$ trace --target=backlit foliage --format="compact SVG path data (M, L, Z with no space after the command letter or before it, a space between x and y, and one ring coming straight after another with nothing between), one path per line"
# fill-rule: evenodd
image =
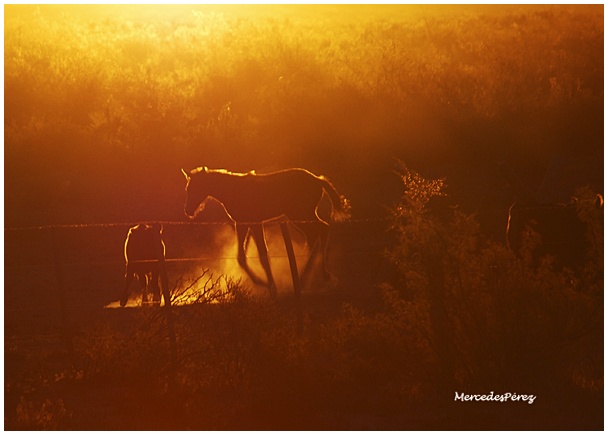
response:
M354 178L340 163L349 160L351 171L360 171L395 156L419 160L448 153L457 160L483 151L501 156L507 151L503 131L491 131L477 143L458 136L443 138L440 133L467 128L468 123L505 122L512 126L510 151L538 155L548 146L529 147L530 141L543 135L546 143L561 137L555 125L573 125L578 120L566 120L568 108L603 107L603 8L524 8L505 13L460 13L434 15L423 10L411 16L398 6L385 10L392 19L375 18L374 9L345 14L319 5L291 15L253 13L264 10L251 6L251 17L185 7L177 14L144 6L126 11L91 6L88 15L74 7L5 7L5 150L10 220L25 219L29 199L43 198L51 204L40 207L41 220L66 220L65 214L49 206L57 201L73 208L81 220L90 217L86 209L100 203L86 199L90 192L113 192L101 208L109 218L129 211L137 197L151 195L140 187L151 174L157 174L161 190L178 168L205 165L241 171L272 169L289 166L317 167L337 180ZM77 186L86 174L88 187ZM531 122L536 123L534 137L529 130ZM128 184L133 190L119 189Z

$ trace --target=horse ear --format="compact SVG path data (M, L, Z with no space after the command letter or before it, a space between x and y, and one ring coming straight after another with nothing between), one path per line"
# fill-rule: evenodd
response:
M190 179L190 175L182 168L181 170L186 179L188 180Z

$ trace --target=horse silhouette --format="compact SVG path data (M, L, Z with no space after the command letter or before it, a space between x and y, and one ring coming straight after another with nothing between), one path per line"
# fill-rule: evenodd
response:
M142 293L142 304L148 303L148 294L150 290L152 294L152 302L156 305L160 304L160 299L161 293L159 285L159 259L165 257L165 245L162 239L162 228L160 224L149 225L145 224L139 224L130 228L127 235L124 246L124 255L126 264L125 283L123 291L121 295L120 304L123 308L126 304L129 296L129 289L133 280L137 275Z
M603 198L601 194L594 195L593 191L576 187L578 177L574 178L573 171L566 171L569 159L559 153L553 157L549 163L542 184L536 189L524 182L506 162L500 162L498 168L510 187L516 199L509 209L506 231L507 246L518 256L528 255L534 265L538 265L541 259L548 256L552 257L556 267L577 268L593 257L602 256L602 222ZM579 192L581 198L574 197L571 192Z
M536 265L544 256L552 256L557 267L577 267L581 265L594 253L596 241L599 237L594 231L594 227L602 223L602 210L603 200L600 194L593 200L579 201L575 198L569 203L516 202L510 207L506 232L507 246L518 255L523 255L525 250L530 250L531 259Z
M329 230L329 224L318 215L318 206L325 192L332 201L332 218L335 222L349 217L349 204L325 177L316 175L304 169L289 169L266 174L257 174L253 171L246 173L234 173L224 170L214 170L199 167L188 172L182 170L187 182L186 187L187 197L184 210L187 217L194 218L204 207L210 197L222 204L227 214L234 223L238 245L238 263L255 284L267 286L273 295L277 291L269 261L264 231L264 223L284 219L293 223L304 235L311 250L302 278L307 277L317 252L321 251L324 279L329 280L330 274L327 268L326 255ZM261 264L266 275L266 282L259 278L247 264L246 251L248 235L252 237L257 247Z

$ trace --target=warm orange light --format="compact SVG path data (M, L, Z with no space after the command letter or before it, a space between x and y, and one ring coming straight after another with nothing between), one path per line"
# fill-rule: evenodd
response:
M483 4L479 5L445 4L388 4L384 5L370 4L347 4L343 5L317 4L180 4L173 5L163 4L144 4L36 5L26 4L24 5L5 5L5 19L37 13L43 14L49 18L68 15L82 20L125 19L135 22L155 22L176 23L193 21L197 14L215 14L230 18L264 19L271 18L286 18L291 20L336 21L360 20L371 21L380 19L394 21L416 20L432 18L445 18L457 16L468 16L476 14L496 15L531 11L541 8L548 9L549 5L499 5ZM593 10L598 5L576 5L578 11ZM563 10L566 5L559 5Z

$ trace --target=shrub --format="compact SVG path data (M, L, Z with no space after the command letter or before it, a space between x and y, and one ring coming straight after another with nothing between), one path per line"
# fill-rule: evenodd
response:
M529 256L517 257L502 245L486 241L480 233L474 216L463 214L458 207L448 206L443 192L445 184L443 180L427 180L400 162L398 171L405 188L401 201L392 211L392 228L396 234L396 246L387 253L405 279L399 295L405 300L417 302L428 310L426 327L433 350L433 360L440 376L437 381L440 387L448 391L467 390L515 389L563 393L575 388L583 388L581 381L573 383L578 373L598 388L602 372L600 364L602 351L602 294L597 291L602 284L602 274L590 275L590 269L598 271L598 257L581 272L557 270L549 258L534 268Z

